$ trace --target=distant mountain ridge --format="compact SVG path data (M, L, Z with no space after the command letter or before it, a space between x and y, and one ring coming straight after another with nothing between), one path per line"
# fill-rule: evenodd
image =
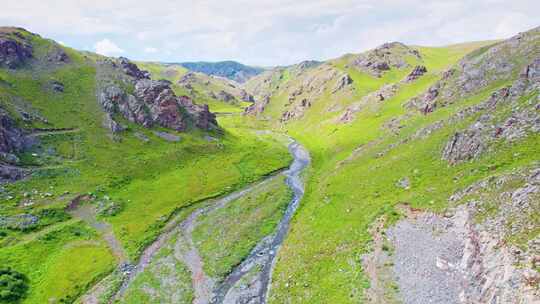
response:
M206 62L200 62L184 62L179 64L184 67L195 72L199 72L211 75L223 77L242 83L259 74L263 72L264 68L248 66L235 61Z

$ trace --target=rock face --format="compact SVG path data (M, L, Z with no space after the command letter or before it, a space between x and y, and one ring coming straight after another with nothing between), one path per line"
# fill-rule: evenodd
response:
M449 141L443 150L442 158L448 160L450 164L456 164L463 161L473 159L482 153L491 142L502 140L510 142L525 137L529 133L540 133L540 101L538 97L531 97L527 104L519 104L520 99L540 91L540 57L535 59L525 67L517 80L509 87L505 87L494 92L486 101L457 113L454 120L460 120L467 116L480 111L485 111L485 114L481 116L465 130L457 132ZM510 113L501 120L491 114L499 107L505 107L510 108Z
M379 237L386 235L393 249L393 255L384 257L384 252L373 251L377 256L374 277L370 277L372 283L384 278L381 269L388 268L399 287L400 298L405 303L540 303L540 291L538 287L540 280L538 269L540 261L540 237L533 231L538 228L530 224L530 218L540 207L540 169L536 167L531 169L518 171L480 181L452 195L449 199L450 204L456 206L446 211L444 216L403 206L406 217ZM516 245L512 238L528 236L524 245ZM486 217L486 211L491 215Z
M112 85L105 88L100 97L101 104L105 111L111 115L116 113L120 114L129 121L136 123L148 128L157 125L179 131L185 131L192 123L195 127L207 130L217 128L217 122L215 119L215 115L210 112L207 105L195 105L188 96L177 97L172 90L168 81L157 81L143 78L136 81L135 86L134 95L128 94L116 86ZM122 130L116 126L119 125L108 120L107 124L114 133Z
M32 46L28 43L25 40L22 36L17 36L16 32L10 35L9 31L2 31L2 28L0 28L0 67L7 67L13 69L18 67L22 65L28 59L32 58Z
M270 101L270 98L271 97L267 96L257 101L245 109L244 114L249 114L258 115L263 113L267 105L268 105Z
M12 118L4 110L0 108L0 153L10 153L19 152L26 148L31 144L21 129L18 128Z
M383 73L393 68L397 68L400 69L409 66L406 60L406 56L412 56L421 59L420 53L418 51L398 42L393 42L384 44L371 51L358 55L356 59L352 63L353 66L376 77L381 77Z
M124 57L120 57L119 60L119 64L122 69L124 73L138 80L141 79L150 79L150 74L149 72L140 70L137 65L133 63L126 58Z
M407 82L411 82L417 79L423 75L427 72L427 68L425 66L421 65L417 66L416 66L406 78L405 81Z
M478 92L496 82L510 80L517 74L521 72L521 79L535 79L537 71L533 64L530 71L521 71L524 62L529 62L540 57L540 50L536 44L540 36L540 27L527 32L519 34L511 38L486 49L481 49L466 56L455 66L443 74L440 80L433 85L424 93L412 99L407 105L417 109L426 114L462 99L468 95Z
M484 148L485 144L483 141L479 132L473 131L466 131L454 134L452 138L447 144L444 149L442 158L446 160L451 164L455 164L463 161L470 160L474 158L480 154Z

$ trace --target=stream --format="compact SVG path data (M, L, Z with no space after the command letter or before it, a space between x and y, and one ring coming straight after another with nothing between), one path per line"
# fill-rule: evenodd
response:
M130 266L130 270L124 278L120 287L113 297L112 301L121 300L126 291L135 278L148 267L157 253L175 233L179 235L179 241L188 246L178 257L187 267L191 273L194 296L193 304L244 303L266 303L266 297L269 292L273 269L279 249L285 238L289 229L290 222L297 208L304 193L304 186L300 175L310 162L309 152L292 138L288 150L294 159L288 169L279 173L286 175L286 183L293 193L292 198L274 233L262 239L251 252L222 282L218 282L204 273L202 259L192 239L192 233L197 225L197 221L200 215L224 207L229 203L247 194L254 189L261 186L276 177L277 175L270 176L259 182L220 198L210 200L194 211L185 219L175 218L166 225L162 234L150 245L143 252L137 264ZM98 285L87 295L82 298L82 303L97 303L98 294L104 289Z
M286 183L293 192L293 197L287 208L283 217L280 221L274 234L261 240L247 258L235 269L231 273L217 289L211 303L266 303L266 297L270 289L270 284L272 276L272 272L279 249L284 240L289 229L290 222L297 208L304 193L304 186L300 175L310 162L310 157L308 151L294 140L289 146L289 151L294 158L293 162L287 171L283 172L287 176Z

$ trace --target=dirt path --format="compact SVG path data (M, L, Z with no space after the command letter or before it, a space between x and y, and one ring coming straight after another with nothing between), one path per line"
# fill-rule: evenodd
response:
M127 263L128 261L127 255L121 243L115 236L111 226L107 223L103 222L99 222L96 218L96 214L97 212L95 206L92 204L82 204L68 211L71 215L84 221L103 235L103 238L107 243L110 248L117 259L119 264Z

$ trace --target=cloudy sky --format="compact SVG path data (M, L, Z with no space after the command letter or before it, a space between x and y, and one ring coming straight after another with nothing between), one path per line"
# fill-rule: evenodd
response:
M540 1L536 0L374 0L176 0L9 0L2 3L0 13L0 25L20 26L74 48L88 50L111 56L125 56L133 59L172 62L200 60L213 61L231 59L254 65L266 66L291 64L307 59L330 59L346 53L363 51L388 41L398 41L419 45L441 45L469 41L509 37L518 32L540 25Z

